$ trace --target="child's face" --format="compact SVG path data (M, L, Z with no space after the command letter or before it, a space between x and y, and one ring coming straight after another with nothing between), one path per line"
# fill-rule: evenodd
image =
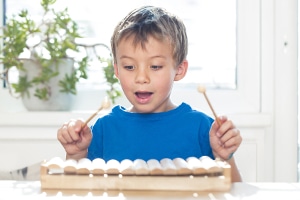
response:
M163 42L159 41L152 37L149 37L144 49L140 45L134 46L132 37L129 38L121 40L116 51L116 56L115 73L119 80L123 90L127 98L131 103L133 105L132 112L146 113L163 112L175 108L170 99L173 82L181 79L184 77L187 67L187 61L185 61L177 67L173 58L172 49L170 44L167 40Z

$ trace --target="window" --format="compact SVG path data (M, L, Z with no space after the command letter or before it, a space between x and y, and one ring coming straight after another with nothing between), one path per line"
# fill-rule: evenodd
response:
M184 21L186 26L189 39L189 52L188 56L189 64L189 71L183 80L175 84L174 90L178 91L179 96L175 95L175 99L181 100L186 93L198 96L196 88L199 84L206 85L210 90L211 95L215 100L215 104L225 105L230 102L232 98L246 98L250 107L246 106L242 103L235 104L237 110L246 108L257 111L259 108L257 94L253 95L245 92L246 86L244 83L252 74L256 82L252 85L254 90L258 89L259 79L259 13L259 0L190 0L186 1L178 0L171 1L167 0L114 0L106 1L102 5L96 0L72 0L72 4L67 0L60 0L56 3L59 9L68 7L69 11L72 16L85 31L84 35L94 41L101 42L109 45L111 35L116 24L120 20L132 9L142 5L155 5L164 7L174 13L178 14ZM12 0L6 0L6 15L10 16L20 10L25 8L31 10L36 18L39 19L39 5L36 0L28 0L24 1ZM83 82L80 87L85 88L94 87L101 87L103 80L100 79L102 71L101 66L94 65L90 69L90 77L89 82ZM253 66L249 73L247 65ZM218 99L220 95L223 95L221 103ZM246 53L251 56L251 60L246 57ZM251 99L247 99L248 95L251 95ZM188 102L192 104L197 104L192 102ZM243 40L242 44L238 43Z
M68 0L61 0L57 2L57 8L63 8L68 7L71 14L85 31L85 36L109 45L110 38L115 25L133 8L146 4L152 4L162 6L173 12L178 14L185 22L187 29L189 40L189 53L188 57L190 65L190 72L182 83L186 84L198 83L204 83L214 88L236 88L236 41L236 4L235 0L212 0L168 1L136 1L111 1L107 1L103 7L97 5L97 0L90 0L86 1L78 0L73 0L71 5ZM25 8L30 9L37 19L39 19L39 4L34 0L21 1L13 0L7 0L7 16L11 16L18 11ZM97 66L92 66L92 69L97 68ZM187 11L189 12L181 12L183 10ZM218 59L214 58L218 55Z

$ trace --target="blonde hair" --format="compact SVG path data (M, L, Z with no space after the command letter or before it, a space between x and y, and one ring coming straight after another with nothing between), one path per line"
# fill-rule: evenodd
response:
M134 38L133 42L135 46L139 44L144 48L149 36L151 36L160 41L169 40L170 43L173 49L173 58L176 62L176 66L182 63L186 58L188 50L188 42L185 25L177 16L168 12L162 8L151 6L144 6L130 12L115 28L114 32L111 39L111 47L113 55L114 61L116 63L116 49L120 41L124 39L128 39L129 37L133 36Z

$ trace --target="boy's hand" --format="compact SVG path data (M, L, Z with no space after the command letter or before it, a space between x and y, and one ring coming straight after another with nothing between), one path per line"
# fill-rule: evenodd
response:
M224 160L228 160L232 157L233 153L237 150L242 141L242 136L241 138L240 132L234 125L232 121L227 119L227 117L221 116L223 117L219 117L220 122L221 126L215 121L212 125L210 132L210 142L214 156L217 158L218 157Z
M82 127L85 123L81 120L72 120L64 124L58 131L57 134L57 138L64 148L66 152L66 158L69 159L73 159L78 160L78 159L86 157L87 153L88 145L89 147L92 138L91 129L87 126Z

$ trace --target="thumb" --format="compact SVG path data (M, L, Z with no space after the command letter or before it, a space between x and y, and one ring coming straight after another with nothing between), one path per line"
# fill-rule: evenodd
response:
M221 121L219 117L219 119L214 121L211 126L210 134L211 136L215 136L217 132L220 127L221 124L218 123Z
M80 141L84 141L88 140L87 141L91 140L92 136L91 138L91 131L90 127L85 124L83 120L79 119L81 120L77 120L75 124L75 131L79 134L80 138Z
M81 137L85 140L90 141L92 137L92 135L90 127L86 126L84 126L83 128L82 126L81 133Z
M211 133L215 133L216 134L224 122L225 123L227 121L227 117L225 116L218 116L213 123L211 127ZM218 135L219 137L222 135Z

